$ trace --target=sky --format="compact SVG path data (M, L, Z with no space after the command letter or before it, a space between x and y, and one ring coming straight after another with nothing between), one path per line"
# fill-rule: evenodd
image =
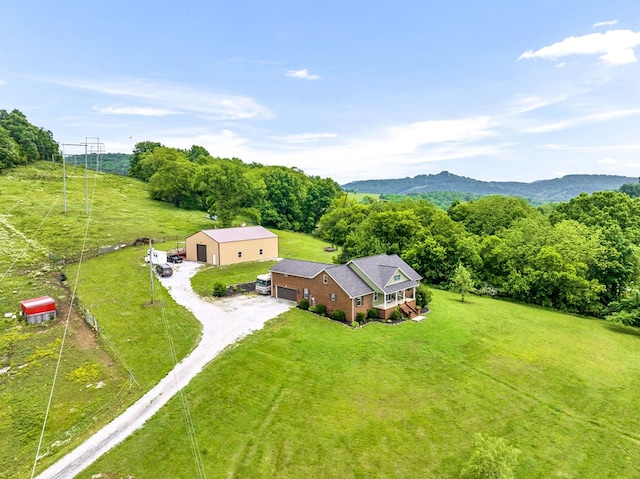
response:
M22 111L31 123L51 131L66 155L85 152L80 143L103 144L102 151L131 153L136 142L156 141L175 149L201 145L214 156L297 168L310 175L332 178L342 184L356 180L412 177L444 171L485 181L533 181L573 174L604 174L640 177L640 8L639 0L565 0L333 1L221 1L217 0L80 2L73 0L0 0L0 109Z

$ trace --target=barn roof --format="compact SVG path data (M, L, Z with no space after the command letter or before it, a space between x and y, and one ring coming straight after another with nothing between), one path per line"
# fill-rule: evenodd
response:
M277 238L277 235L269 231L265 228L261 226L243 226L245 227L223 228L203 230L201 231L218 243L225 243L260 239Z

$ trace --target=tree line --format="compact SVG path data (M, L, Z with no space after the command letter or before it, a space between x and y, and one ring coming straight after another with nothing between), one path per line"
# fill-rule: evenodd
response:
M50 161L59 155L59 145L54 141L52 132L32 125L23 113L15 109L10 112L0 108L0 169L23 165L42 160Z
M606 191L589 194L582 194L568 202L546 207L532 207L523 197L489 196L469 202L455 202L445 211L422 199L408 199L398 202L380 202L357 203L344 197L334 201L330 209L320 220L316 234L342 248L337 261L344 262L357 257L383 253L396 253L421 274L426 282L438 286L449 287L459 265L468 270L478 293L576 313L605 317L627 324L640 325L640 299L636 290L640 264L640 200L618 191Z
M280 166L267 166L257 163L248 164L239 159L214 157L202 146L194 146L188 150L165 147L160 142L139 142L134 149L129 168L129 175L147 183L152 199L173 203L176 207L203 210L217 220L221 226L227 227L243 221L247 221L278 229L311 233L333 200L341 194L340 186L333 179L307 175L299 169Z

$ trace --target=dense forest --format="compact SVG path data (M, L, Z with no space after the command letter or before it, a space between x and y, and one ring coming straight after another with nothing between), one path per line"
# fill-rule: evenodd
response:
M455 203L445 212L428 201L408 199L401 202L386 202L358 203L344 199L335 202L319 222L317 234L342 248L338 261L344 262L357 257L382 253L396 253L402 257L431 284L449 288L457 267L462 266L471 274L477 293L583 314L605 317L627 324L640 325L640 296L636 289L640 266L640 200L621 192L608 191L581 195L548 211L533 207L523 197L489 196L471 202Z
M343 189L360 193L405 195L438 192L454 192L485 196L492 195L517 196L525 198L534 205L567 201L583 192L592 193L597 191L616 190L626 183L636 183L638 179L629 177L608 175L569 175L555 179L535 181L530 183L516 182L510 182L482 181L460 176L444 171L434 175L418 175L412 178L356 181L342 185Z
M582 192L564 202L537 207L521 196L497 195L474 197L451 192L434 196L442 203L438 206L421 194L406 196L390 195L379 201L369 197L359 203L348 196L333 179L307 175L297 168L248 164L237 158L217 158L199 145L186 150L166 147L155 141L137 143L131 155L117 154L78 156L68 160L101 170L122 173L126 164L128 175L146 183L150 196L156 200L171 203L179 208L204 210L223 227L247 222L275 228L315 234L341 248L335 261L343 263L358 257L382 253L396 253L402 257L432 285L449 288L461 272L468 273L476 293L582 314L606 318L623 324L640 326L640 293L638 289L640 268L640 183L628 182L608 191ZM32 126L21 112L0 110L0 170L42 160L62 161L51 131Z
M7 168L26 164L41 160L51 160L59 156L59 146L53 139L53 132L32 125L22 113L15 109L9 113L3 108L0 112L0 170Z
M279 166L266 166L256 163L247 164L236 158L231 159L212 157L207 150L197 145L186 151L165 147L158 142L141 142L136 145L130 162L129 175L148 183L150 195L154 199L173 203L177 207L205 210L224 227L232 226L241 220L279 229L310 233L314 230L318 221L334 199L340 196L342 190L333 179L307 175L299 169Z

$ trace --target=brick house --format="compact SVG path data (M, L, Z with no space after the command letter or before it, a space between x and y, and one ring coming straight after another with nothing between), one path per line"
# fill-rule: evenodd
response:
M344 311L347 321L353 321L359 312L366 314L373 308L377 310L379 318L388 319L397 307L405 317L415 317L418 313L416 306L416 292L421 276L397 255L382 254L352 260L342 266L290 259L284 259L271 268L272 296L298 302L307 299L311 305L324 304L329 314L335 310Z

